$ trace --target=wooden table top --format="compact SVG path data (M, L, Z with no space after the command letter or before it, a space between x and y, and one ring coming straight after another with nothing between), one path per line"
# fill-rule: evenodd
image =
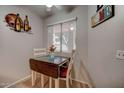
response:
M60 66L67 62L69 62L69 57L58 56L54 56L52 57L48 55L43 56L34 58L30 58L29 63L30 61L30 66L31 70L33 70L37 72L41 73L54 78L58 78L59 76L59 70Z
M44 55L45 56L31 58L31 59L39 61L48 63L58 65L58 66L62 64L64 63L62 62L68 61L69 57L58 56Z

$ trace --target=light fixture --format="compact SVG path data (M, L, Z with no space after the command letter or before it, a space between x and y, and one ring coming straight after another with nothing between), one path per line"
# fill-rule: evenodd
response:
M50 12L53 5L47 4L46 7L46 11L49 12Z
M46 5L46 7L50 8L54 5L47 4L49 5Z

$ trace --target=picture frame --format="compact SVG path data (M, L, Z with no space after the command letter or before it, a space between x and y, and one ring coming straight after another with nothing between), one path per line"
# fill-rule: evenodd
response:
M104 6L102 5L97 5L97 9L96 12L97 12Z
M103 5L96 13L95 15L91 17L91 27L93 28L102 23L111 18L115 15L114 9L114 5Z

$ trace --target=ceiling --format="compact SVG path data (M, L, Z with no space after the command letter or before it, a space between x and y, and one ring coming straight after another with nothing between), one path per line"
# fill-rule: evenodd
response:
M51 11L49 11L49 12L45 10L47 9L46 5L29 5L24 7L27 7L39 15L40 17L45 18L50 16L58 12L59 11L64 11L62 10L69 12L73 10L76 6L72 5L56 5L52 6Z

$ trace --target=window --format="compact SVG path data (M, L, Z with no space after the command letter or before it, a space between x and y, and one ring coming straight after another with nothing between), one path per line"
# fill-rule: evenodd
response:
M70 52L71 50L76 48L75 42L76 30L76 21L71 21L69 22L61 23L56 25L50 26L48 28L48 46L51 46L52 44L56 46L56 48L57 46L56 51L61 52L61 51L64 52Z

